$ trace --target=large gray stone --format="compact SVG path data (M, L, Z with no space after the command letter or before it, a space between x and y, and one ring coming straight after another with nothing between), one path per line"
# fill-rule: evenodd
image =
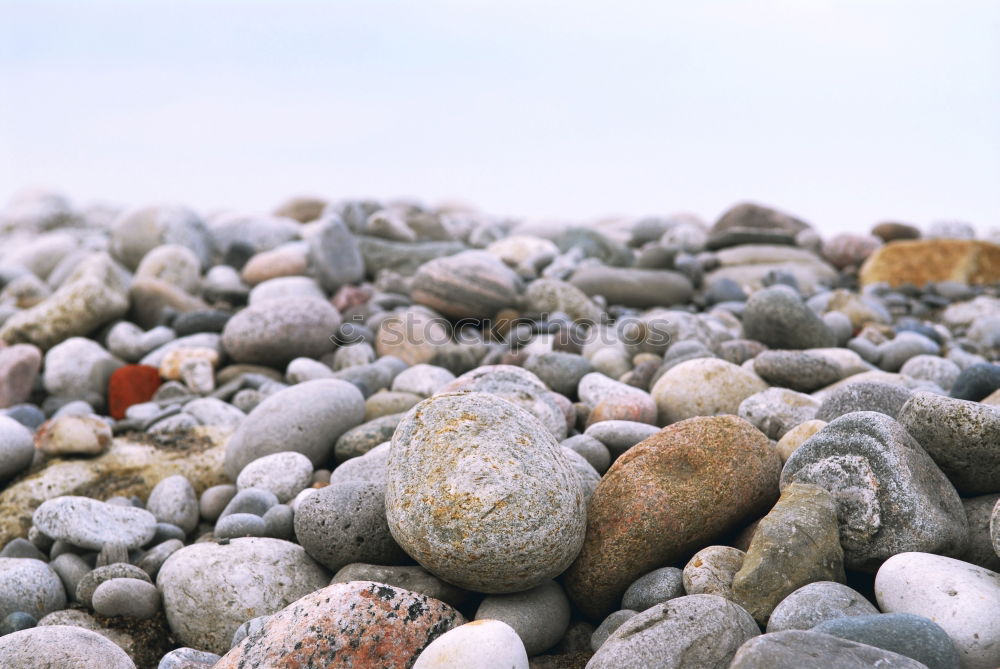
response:
M357 241L343 222L338 217L331 217L320 224L320 230L309 238L309 261L319 281L325 290L332 293L345 284L359 283L365 276L365 262Z
M599 265L586 265L578 268L573 274L569 282L588 296L601 295L611 304L638 307L666 306L688 302L693 294L693 287L690 280L682 274L667 270L658 270L610 267Z
M53 539L65 541L73 545L93 550L100 550L107 542L121 542L130 550L144 545L154 537L156 526L156 519L152 513L140 508L108 504L91 498L79 496L61 496L43 502L35 511L32 518L35 526L42 532Z
M51 612L65 607L67 599L63 584L58 575L44 561L28 558L5 558L0 558L0 620L17 611L27 613L37 620Z
M815 418L829 422L838 417L852 412L871 411L882 413L895 419L904 405L912 395L912 391L905 386L871 381L857 381L834 388L824 394Z
M960 669L960 657L952 641L941 627L923 616L903 613L889 613L876 615L844 617L823 622L812 629L814 631L870 645L904 655L923 663L930 669Z
M584 495L573 470L554 438L531 414L498 397L483 393L446 393L424 400L408 413L394 435L389 459L386 510L391 533L406 551L432 573L459 586L483 592L497 593L523 591L561 573L574 560L582 545L586 523Z
M504 307L515 307L523 289L523 283L519 276L493 255L483 251L467 251L458 254L432 260L422 265L413 278L411 294L415 302L430 307L443 314L456 318L491 318Z
M0 666L21 669L52 669L56 668L91 669L136 669L136 665L124 650L101 634L81 627L62 625L46 625L24 630L0 637Z
M772 348L779 349L801 349L831 347L836 345L834 334L820 317L807 306L795 291L785 286L778 285L758 291L752 295L746 304L743 316L743 327L745 336L763 343Z
M336 332L341 323L340 312L328 301L307 297L290 297L283 299L267 300L241 310L227 322L222 335L222 342L225 349L236 362L260 364L282 368L292 360L300 356L316 358L334 350L335 344L331 338Z
M837 499L841 541L845 554L845 565L857 569L872 570L887 558L901 552L915 550L956 554L964 547L968 531L967 520L957 492L930 457L899 423L884 414L873 412L854 412L836 419L796 449L785 464L781 477L781 489L794 482L815 484L828 490Z
M807 630L824 621L847 616L863 616L877 614L879 610L862 595L848 586L833 581L821 581L808 584L796 590L783 599L773 611L766 628L768 633L792 629Z
M924 664L908 657L872 646L813 631L789 630L762 635L751 640L740 647L728 669L802 669L806 667L823 667L827 669L870 669L875 666L881 669L927 669Z

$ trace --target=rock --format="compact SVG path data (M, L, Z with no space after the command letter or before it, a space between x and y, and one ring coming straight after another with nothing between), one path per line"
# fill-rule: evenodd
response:
M19 344L0 349L0 409L10 407L27 401L40 370L42 359L42 355L39 348L30 344Z
M746 555L744 551L728 546L709 546L697 552L685 566L682 572L683 591L689 595L700 594L708 594L721 596L732 601L736 601L732 586L735 575L741 568Z
M429 397L455 379L455 375L446 369L432 365L424 364L417 364L400 372L393 380L391 388L393 391L410 393L424 397Z
M114 223L111 233L110 246L114 256L132 270L136 269L145 255L157 247L176 244L189 248L194 252L203 267L210 266L211 242L205 223L192 211L179 205L162 205L130 210L121 214Z
M654 425L634 421L618 420L606 420L598 423L594 423L587 427L585 434L594 438L603 443L610 451L613 459L617 457L638 443L659 432L660 428Z
M923 616L938 624L948 634L959 653L963 669L991 669L1000 663L1000 574L943 556L916 552L905 552L892 556L879 568L875 581L875 594L881 609L887 613L909 613Z
M841 376L840 366L821 356L807 352L793 351L767 350L754 357L753 370L762 379L768 383L801 392L811 392L840 380Z
M146 510L133 507L116 506L82 496L61 496L44 502L33 513L34 526L51 538L64 541L79 547L98 550L106 543L119 540L129 549L140 547L151 539L155 532L155 517Z
M763 513L775 500L779 461L762 434L745 421L734 416L693 418L667 427L619 457L604 476L588 507L586 540L579 557L567 573L565 583L569 596L589 618L598 618L614 609L628 585L643 573L678 560L745 521Z
M895 419L913 392L904 387L888 383L859 381L831 389L824 396L815 416L816 419L829 422L841 416L860 411L881 413Z
M122 562L116 562L97 567L88 572L80 579L74 594L75 599L86 607L92 607L93 594L100 585L109 580L121 578L129 578L147 582L151 582L145 571L134 565Z
M960 669L959 655L952 641L941 627L923 616L901 613L889 613L876 615L844 617L826 621L814 627L814 631L873 646L903 655L922 663L930 669Z
M783 462L787 461L795 450L828 424L824 421L814 419L806 421L787 431L779 440L775 447Z
M781 439L797 426L813 419L820 405L818 401L807 395L783 388L770 388L749 396L740 403L737 411L738 415L757 427L771 439Z
M592 411L588 422L592 424L606 420L629 420L645 423L652 423L656 421L657 410L654 398L647 392L612 379L598 372L593 372L584 376L579 382L578 393L581 401L591 407Z
M43 561L29 558L20 558L0 557L0 621L12 613L20 611L39 619L51 612L66 607L66 595L62 582L55 572Z
M324 289L329 293L334 293L341 285L361 282L365 274L365 261L357 241L343 222L334 215L325 219L316 233L309 238L309 261Z
M740 203L726 211L712 226L707 244L709 249L718 249L740 244L757 243L794 245L797 234L810 227L806 222L771 208L752 203Z
M409 412L395 432L389 457L386 514L392 534L403 549L433 574L457 585L482 592L499 593L525 590L561 573L578 554L586 524L583 494L574 473L554 438L531 414L496 396L473 392L440 394L422 402Z
M327 296L320 285L313 278L301 276L291 276L272 279L262 282L253 288L250 292L247 300L248 306L257 306L269 301L293 298L306 298L327 301Z
M969 526L969 537L964 551L957 558L983 568L1000 573L1000 552L995 549L993 545L990 528L992 512L1000 500L1000 494L991 494L962 499Z
M317 358L335 349L330 337L342 323L339 312L328 302L312 298L293 297L281 300L270 300L243 309L227 322L222 335L223 346L232 358L238 362L263 364L281 368L296 357L303 356Z
M740 569L734 576L732 590L736 600L763 626L778 603L801 586L816 581L844 581L843 552L840 546L837 517L837 503L830 493L815 485L791 484L784 488L778 502L758 524Z
M878 614L878 610L859 593L847 586L837 582L819 581L802 586L784 598L772 612L766 628L768 633L794 629L808 630L825 621L851 616L866 616Z
M35 453L32 432L12 418L0 414L0 483L4 483L15 477L28 468L31 464Z
M843 269L850 266L857 267L878 248L882 246L883 240L873 235L862 235L847 233L842 233L824 240L822 248L822 255L838 269Z
M196 528L199 518L199 509L198 500L194 490L187 478L182 475L172 475L161 480L156 484L150 494L146 504L146 510L153 514L157 521L174 524L188 534Z
M249 285L253 286L270 279L287 276L302 276L308 273L308 246L301 242L291 242L270 250L261 252L251 257L241 271L241 278Z
M161 659L157 669L211 669L217 661L221 659L220 655L190 648L182 647L173 650L164 655Z
M933 393L915 392L903 406L899 414L899 422L921 445L954 485L959 494L968 496L1000 492L1000 429L1000 410L980 403L944 397Z
M831 669L868 669L872 667L883 669L925 669L925 665L908 657L872 646L813 631L788 630L762 635L750 640L741 647L729 665L730 669L796 669L812 666L822 666Z
M38 428L34 437L35 447L41 452L51 456L80 455L97 455L106 451L112 440L112 431L110 425L96 415L87 415L83 416L67 415L47 421Z
M598 265L582 265L574 271L569 283L589 296L602 295L608 303L640 308L681 304L690 301L693 293L693 288L690 280L682 274L667 270L638 269L609 267Z
M109 412L112 417L118 420L125 418L126 412L131 406L147 402L151 400L161 385L161 381L158 370L154 367L146 365L125 365L114 371L108 381L108 402Z
M480 604L475 615L476 621L497 620L510 626L519 637L528 655L533 656L545 652L554 646L565 634L570 621L570 609L569 602L562 588L556 583L550 580L524 592L486 596Z
M422 265L434 259L452 255L464 251L468 248L464 243L453 241L433 241L412 243L391 241L369 236L358 236L356 240L360 249L368 275L375 276L380 270L391 269L405 276L410 276Z
M349 459L363 455L376 446L390 440L398 425L405 415L403 412L380 417L357 426L349 430L339 437L334 448L334 461L339 464Z
M575 394L582 378L595 370L592 365L585 357L575 354L558 351L553 351L532 355L525 361L524 368L539 377L549 388L566 396L570 396Z
M114 643L98 633L80 627L61 625L46 625L13 633L0 638L0 665L22 669L49 669L53 667L100 667L104 669L136 669L136 665L126 653Z
M411 291L413 300L448 316L456 318L485 318L492 317L503 308L516 305L523 288L523 283L517 275L493 255L482 251L466 251L458 254L432 260L422 265L414 276Z
M277 498L274 494L267 490L256 488L248 488L237 492L227 504L219 516L220 519L231 514L249 514L263 516L266 511L279 503Z
M665 425L697 416L710 416L737 413L741 402L750 396L765 390L768 385L754 374L731 363L712 358L700 358L684 362L668 370L657 382L651 392L659 411L659 421Z
M262 667L321 666L365 666L403 669L412 666L423 649L439 636L465 622L461 614L446 604L422 595L375 582L356 581L331 585L301 598L267 619L259 630L252 633L218 662L213 669L233 669L252 666Z
M720 266L706 275L705 281L710 283L724 279L731 280L740 285L755 290L774 283L773 278L779 276L811 293L836 282L838 275L837 270L810 250L790 246L767 244L743 244L735 247L722 249L715 254Z
M871 231L871 234L880 238L885 242L890 242L899 240L918 239L921 235L919 228L904 223L894 222L883 222L874 226Z
M622 608L641 612L658 604L684 595L683 572L675 567L663 567L649 572L632 583L626 590L622 598Z
M172 554L160 569L157 584L171 631L180 643L222 654L228 650L234 632L244 621L252 617L276 613L289 604L325 586L329 578L327 572L309 558L301 547L286 541L268 538L236 538L227 544L203 543L192 544Z
M192 400L183 405L183 412L192 416L202 425L216 427L226 431L234 431L246 417L244 413L232 405L212 397L205 397Z
M919 287L931 282L956 281L969 284L984 283L994 283L1000 280L1000 246L984 241L943 239L894 241L878 249L866 261L859 271L860 282L864 286L875 283L885 282L894 287L908 282Z
M978 363L963 369L951 388L950 394L953 398L972 401L980 401L1000 388L1000 364Z
M916 379L930 381L944 389L950 389L959 376L961 369L952 361L935 355L921 354L908 359L899 370L901 374Z
M45 368L42 378L45 389L50 395L74 399L82 399L95 405L103 403L105 386L108 377L120 364L102 347L94 341L80 337L72 337L53 347L45 356Z
M604 311L594 303L587 294L574 285L557 279L549 278L543 278L531 282L526 289L524 295L524 301L525 309L531 312L542 314L566 313L573 322L600 323Z
M351 563L358 562L393 565L406 561L406 555L393 538L386 520L385 492L382 487L371 483L351 481L327 485L299 502L294 519L295 535L298 541L312 558L334 572Z
M375 349L380 356L395 356L410 365L417 365L431 362L442 348L451 341L450 330L445 320L429 311L420 307L414 307L393 314L381 320L376 334Z
M165 244L152 249L144 255L137 268L134 276L135 280L148 279L161 280L174 286L187 293L192 294L196 293L200 286L201 263L197 255L189 248L174 244Z
M120 321L109 330L105 338L108 351L114 356L131 363L136 362L153 350L171 341L177 337L174 329L163 326L157 326L147 331L128 321Z
M301 228L295 221L275 216L230 212L214 214L207 222L213 240L216 253L229 262L243 261L255 253L272 249L296 239L299 235Z
M585 434L580 434L560 442L562 446L574 452L581 457L598 473L598 477L605 472L611 463L611 456L607 447L601 442L596 439Z
M269 454L291 450L307 456L315 467L323 465L329 460L338 437L352 427L360 423L364 415L364 398L355 385L340 380L324 379L299 384L280 391L268 397L251 412L235 431L226 446L225 471L232 480L236 480L241 470L252 461ZM288 434L297 435L293 443L287 440Z
M927 454L899 423L883 414L872 412L854 412L836 419L798 448L786 462L781 475L781 489L794 482L815 484L831 492L837 500L841 539L847 567L871 570L888 557L908 550L924 550L956 554L965 544L968 528L964 511L955 489Z
M387 481L387 465L390 449L390 442L385 442L367 452L363 455L349 460L337 466L331 474L330 482L331 484L343 481L362 481L380 484L384 487Z
M595 652L602 646L613 633L627 621L639 614L636 610L624 609L612 613L605 617L598 627L593 632L590 639L590 647Z
M886 371L894 372L899 371L904 364L911 358L922 355L935 355L940 352L940 348L934 340L917 332L903 331L898 333L895 337L879 346L879 366Z
M725 667L743 643L759 634L757 626L747 612L732 602L713 595L692 595L674 599L655 606L629 619L616 629L600 647L587 665L589 669L604 669L645 666L676 667L680 669L694 669L702 667Z
M99 615L109 617L122 617L140 619L152 618L160 608L160 594L154 585L144 580L128 578L115 578L104 582L97 587L93 594L92 601L95 612Z
M763 343L772 348L801 349L829 347L835 345L835 337L824 321L804 303L799 295L787 287L775 286L755 292L747 302L743 318L743 325L745 336Z
M469 669L490 669L494 667L502 667L512 669L529 669L528 655L516 631L505 623L498 620L478 620L451 629L435 639L420 653L413 665L413 669L448 669L459 666Z
M241 490L248 488L261 488L273 492L279 501L283 503L289 501L310 484L313 468L312 464L308 458L300 453L292 452L281 452L257 458L242 469L237 479L237 487Z
M267 525L262 516L250 513L231 513L220 517L213 532L216 537L221 539L243 537L264 537L267 532Z
M469 596L467 591L442 581L419 566L390 566L359 563L353 563L345 566L336 573L330 583L346 583L352 581L373 581L424 595L432 599L438 599L454 607L462 605Z

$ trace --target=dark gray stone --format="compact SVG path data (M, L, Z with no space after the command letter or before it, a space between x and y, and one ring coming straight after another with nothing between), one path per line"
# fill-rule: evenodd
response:
M925 617L904 613L886 613L888 614L847 617L826 621L814 627L814 631L873 646L904 655L924 664L930 669L960 669L960 657L951 639L941 627Z
M579 289L588 296L601 295L606 299L608 304L635 307L649 307L682 304L690 301L693 294L693 287L690 280L682 274L667 270L653 270L609 267L597 265L585 265L578 268L568 282Z
M353 458L361 456L380 444L390 440L398 425L406 414L399 413L379 417L352 428L339 437L336 442L334 449L335 462L339 464Z
M754 359L754 371L769 384L807 393L824 387L838 381L841 377L840 367L824 357L806 352L796 351L768 350L757 355Z
M365 263L358 242L344 223L337 217L333 216L321 224L320 230L309 238L309 260L319 282L328 293L332 293L345 284L358 283L365 277Z
M905 402L912 396L912 391L903 386L885 383L871 382L858 382L848 384L832 390L826 394L814 418L828 422L838 417L854 412L878 412L896 419Z
M662 567L644 575L631 584L625 592L622 599L622 608L641 612L653 606L685 595L682 570L675 567Z
M784 349L801 349L831 347L835 345L835 336L823 320L804 303L800 295L792 289L782 286L775 286L755 292L747 302L743 318L744 336L758 341L771 348Z
M508 594L488 595L480 604L475 615L476 620L498 620L508 625L515 630L523 643L528 656L538 655L548 650L558 642L565 634L570 621L570 607L568 598L560 585L550 580L524 592Z
M987 363L977 363L965 368L955 381L950 391L950 395L955 398L973 401L980 401L995 391L1000 388L1000 365Z
M870 669L876 666L880 669L926 669L925 665L908 657L872 646L813 631L789 630L759 636L746 642L735 655L728 669L802 669L806 667L822 667L826 669Z
M606 617L604 619L591 635L590 644L592 651L596 652L612 634L623 624L638 614L638 611L625 609L613 612Z
M232 513L221 516L215 525L214 534L219 539L242 537L263 537L266 533L266 524L262 516L250 513Z
M589 361L581 355L557 351L537 354L530 355L524 364L524 368L533 373L551 389L566 396L574 396L580 381L585 375L595 370Z
M242 309L227 322L222 334L222 343L227 353L237 362L267 365L281 369L293 359L301 356L316 358L334 350L335 345L331 338L341 324L341 315L335 307L327 301L312 297L295 297L265 300Z

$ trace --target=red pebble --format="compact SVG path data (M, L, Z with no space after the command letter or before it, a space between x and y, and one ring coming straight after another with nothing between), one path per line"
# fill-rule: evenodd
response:
M112 417L119 420L125 418L125 411L132 405L150 401L161 384L158 368L147 365L126 365L116 370L111 376L108 385L109 410Z

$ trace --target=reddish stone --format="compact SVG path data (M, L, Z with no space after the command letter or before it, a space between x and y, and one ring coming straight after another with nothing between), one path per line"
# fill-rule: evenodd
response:
M338 310L342 312L353 307L365 304L370 298L373 291L369 288L350 285L344 285L338 289L332 298L332 303Z
M160 375L156 367L145 365L126 365L116 370L110 377L108 385L109 410L112 417L119 420L125 418L125 411L132 405L150 401L161 383Z
M259 631L251 634L214 665L214 669L298 669L304 667L344 668L377 667L386 669L411 667L424 648L440 635L467 622L460 613L445 603L427 596L384 584L367 581L353 581L334 584L305 596L269 618Z

